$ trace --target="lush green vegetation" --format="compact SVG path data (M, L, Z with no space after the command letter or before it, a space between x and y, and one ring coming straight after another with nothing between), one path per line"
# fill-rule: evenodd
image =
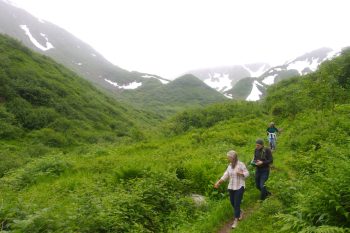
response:
M244 78L238 81L234 87L230 90L230 94L232 94L233 99L237 99L244 100L248 97L252 89L253 84L252 79L253 78L247 77L249 78Z
M345 52L342 56L321 66L319 71L304 77L286 80L269 89L265 100L260 103L252 103L228 101L205 108L188 110L176 115L165 122L159 122L159 131L164 134L148 135L136 127L126 130L126 134L114 140L90 141L83 136L92 132L96 135L114 132L108 125L116 119L113 111L109 115L107 109L121 112L117 120L129 123L132 116L119 109L117 103L100 94L88 84L80 87L84 90L66 99L66 104L78 112L75 118L67 113L63 114L51 104L46 104L41 90L27 100L27 95L21 95L16 85L16 76L9 76L7 70L3 68L1 76L1 124L12 133L1 137L1 156L5 172L0 181L1 204L0 209L1 231L7 232L214 232L233 215L223 184L218 191L213 189L213 184L222 174L227 167L226 152L231 149L238 151L240 160L247 164L252 157L256 138L264 136L268 122L274 120L283 131L279 138L277 150L274 154L274 167L267 184L274 195L263 202L258 201L259 194L254 185L254 169L249 167L251 175L248 179L243 205L246 215L234 232L349 232L350 224L350 157L348 152L350 148L350 105L349 101L350 73L350 52ZM60 133L51 126L55 120L64 117L69 122L77 119L77 124L72 123L74 127L76 145L62 144L58 147L45 144L45 137L38 137L35 133L44 130ZM53 115L43 127L31 128L15 114L16 104L9 105L13 99L19 99L27 102L29 111L38 111L42 108L49 108ZM98 128L89 117L79 119L80 113L87 113L78 105L91 103L80 100L86 95L95 98L103 108L89 113L105 123ZM205 203L194 202L194 194L204 196ZM150 122L142 126L150 130L151 115L141 115ZM8 59L18 66L25 66L16 59ZM6 90L17 98L12 99L4 95ZM45 63L41 72L51 68ZM63 74L58 74L57 78L68 72L62 66ZM17 42L12 50L3 52L8 53L19 46ZM73 131L67 131L68 139ZM39 85L32 85L37 88L44 89ZM70 94L69 87L63 89ZM27 52L37 59L43 59ZM21 160L30 154L29 159ZM40 63L30 65L36 67Z
M82 79L75 74L47 57L34 53L16 41L5 36L0 36L0 123L1 155L2 165L0 171L0 177L10 167L19 165L26 161L28 157L35 157L45 153L53 148L60 148L64 150L72 146L88 143L113 142L123 142L137 140L143 137L140 122L147 125L152 123L146 121L149 117L146 113L134 110L117 102L99 91L86 81Z
M127 103L131 103L135 108L147 109L158 114L163 118L171 116L180 111L200 106L204 106L226 100L226 98L221 94L209 87L193 75L184 75L165 85L159 85L159 81L150 80L142 87L135 90L125 90L117 97L119 98Z

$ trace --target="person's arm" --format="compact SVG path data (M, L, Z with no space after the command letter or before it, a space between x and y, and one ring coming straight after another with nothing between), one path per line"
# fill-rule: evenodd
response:
M259 157L260 153L259 150L255 149L254 152L254 163L255 161L256 165L262 165L257 163L257 162L261 160L260 155Z
M220 179L214 184L214 188L217 188L215 189L219 188L219 187L224 181L222 179Z
M249 176L249 172L244 163L241 163L240 170L241 171L237 173L241 175L244 176L244 178L248 177Z
M214 184L214 188L218 188L224 181L228 179L229 176L228 171L229 170L226 170L222 177Z
M270 149L266 148L265 150L266 156L266 160L263 161L263 164L271 164L273 161L272 153Z
M256 149L255 148L254 155L254 159L256 166L261 166L263 163L260 157L259 158L260 151Z

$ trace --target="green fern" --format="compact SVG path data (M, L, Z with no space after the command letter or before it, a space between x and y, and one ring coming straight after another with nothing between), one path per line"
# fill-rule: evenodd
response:
M289 214L278 214L274 217L278 219L280 224L282 224L282 226L280 230L282 232L298 232L307 227L308 225L302 218L300 215L299 217Z
M348 232L348 229L346 229L339 227L324 225L322 226L317 227L313 226L310 226L306 228L299 232L302 233L344 233Z
M280 232L289 232L310 233L345 233L349 232L350 228L345 228L333 226L326 225L318 226L311 226L307 221L303 220L301 214L300 216L296 216L289 214L278 214L274 217L279 220L282 225Z

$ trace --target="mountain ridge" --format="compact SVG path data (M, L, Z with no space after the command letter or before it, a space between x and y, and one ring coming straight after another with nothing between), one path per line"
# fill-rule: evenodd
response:
M285 64L272 67L267 70L258 77L248 77L240 79L237 83L235 87L225 92L226 95L231 96L236 99L242 99L250 101L255 101L259 100L265 96L266 90L269 86L278 82L282 80L296 76L299 76L315 72L322 62L332 59L340 54L340 52L327 47L323 47L304 54L284 63Z
M167 104L172 105L175 109L180 110L183 104L188 105L212 103L214 94L209 88L202 88L202 84L198 83L197 92L204 92L191 95L191 89L184 87L185 93L178 88L177 89L179 97L174 99L175 92L169 90L169 86L165 85L172 81L157 75L144 73L135 71L131 72L127 71L112 64L90 46L63 29L53 24L38 19L22 9L12 6L1 0L0 3L0 33L5 33L21 41L25 45L37 52L51 57L60 63L71 69L94 84L99 88L107 91L117 99L121 100L130 105L136 106L140 109L146 109L143 107L152 105L159 110L159 108L153 105L158 102L163 106ZM181 101L175 106L173 102L185 96L190 97L185 101ZM222 101L222 94L216 94L216 101ZM142 96L146 96L147 101L154 104L146 104ZM172 92L172 98L167 97L167 92ZM155 94L154 99L149 93ZM159 91L159 93L155 93L155 89ZM169 104L164 102L169 100ZM209 99L205 99L207 95Z
M21 9L9 4L4 0L0 0L0 33L5 33L16 38L21 40L26 45L35 50L53 58L64 65L68 67L95 84L100 87L107 90L118 98L128 101L128 98L133 90L140 89L134 93L145 92L146 96L148 92L153 92L155 87L167 89L164 85L172 81L154 74L141 73L136 71L130 72L119 67L111 63L89 45L74 36L60 27L45 21L40 20ZM227 98L242 99L244 100L255 101L263 98L265 91L268 86L285 78L296 76L313 72L322 61L328 59L328 54L332 53L329 48L320 48L320 49L309 52L281 65L273 67L266 63L257 63L216 67L191 70L183 74L193 74L207 85L220 93ZM129 103L142 106L143 101L133 98L129 98ZM127 92L127 96L122 96Z
M52 136L52 140L47 137L47 146L73 145L80 141L95 140L99 141L98 135L105 134L112 141L124 136L132 138L134 133L141 132L136 125L136 119L140 119L138 115L131 117L133 110L130 106L124 105L97 89L89 82L85 80L47 56L40 55L32 51L11 37L0 34L0 66L1 70L0 75L0 105L3 118L0 117L1 125L10 130L1 132L0 138L9 139L14 135L21 134L25 136L32 133L40 137L47 133ZM74 137L77 131L90 131L91 136L87 135L81 138Z
M126 103L131 102L137 107L144 107L158 113L163 117L169 116L179 111L190 107L203 106L218 102L225 101L226 99L222 94L211 88L193 75L188 74L180 77L162 86L154 85L149 81L149 87L142 87L132 90L124 90L122 95L118 97L126 102Z
M103 79L108 79L123 85L136 81L140 81L144 80L141 73L134 72L130 72L113 64L103 57L99 52L83 41L77 38L72 34L64 29L54 24L37 18L26 11L2 0L0 2L0 33L5 33L21 41L27 46L35 51L54 58L55 60L76 72L86 79L107 89L113 89L113 86ZM47 47L48 43L51 46Z

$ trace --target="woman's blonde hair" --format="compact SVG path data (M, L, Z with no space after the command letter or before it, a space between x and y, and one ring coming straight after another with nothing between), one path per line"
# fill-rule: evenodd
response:
M238 155L236 151L232 150L231 150L227 152L227 157L233 158L235 160L233 161L235 162L231 163L231 167L234 168L235 168L235 167L237 164L238 159Z

